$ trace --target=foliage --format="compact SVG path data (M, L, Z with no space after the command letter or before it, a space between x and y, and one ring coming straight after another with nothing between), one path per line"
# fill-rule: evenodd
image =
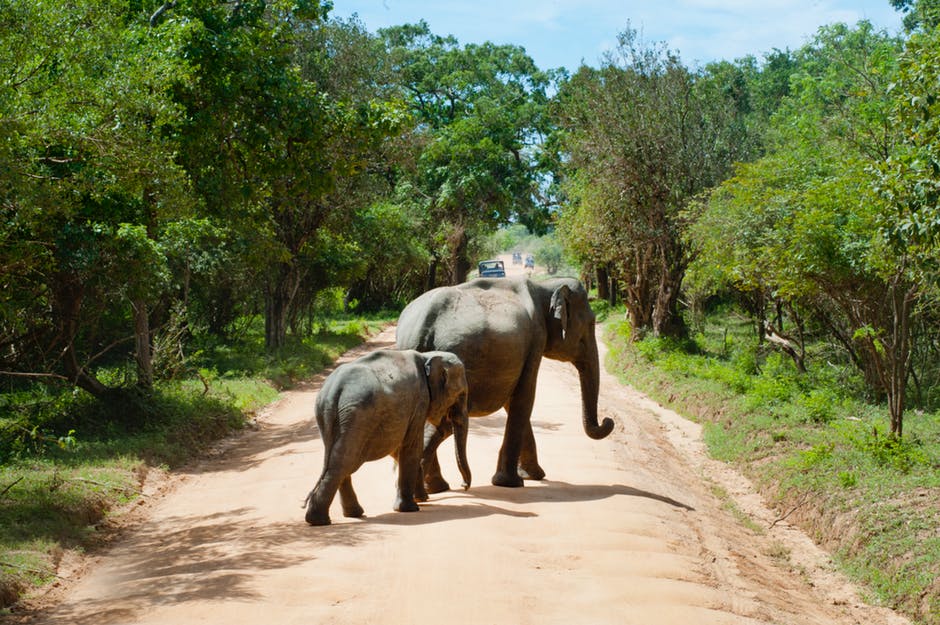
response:
M584 66L562 86L553 113L561 129L559 143L566 156L567 182L563 186L567 199L560 226L570 250L590 265L610 267L622 286L624 300L634 328L660 335L680 336L685 328L677 306L682 281L691 257L683 236L688 224L687 204L705 189L723 179L733 161L747 157L752 143L745 120L748 110L745 96L733 88L744 80L738 68L727 65L696 73L683 66L678 56L661 46L644 46L634 30L621 33L618 46L598 71Z
M806 373L799 373L793 362L766 345L757 349L749 324L731 308L707 315L692 343L649 337L634 342L628 323L607 323L606 335L611 346L608 365L658 401L702 422L710 453L737 466L759 486L763 494L788 521L799 523L813 538L833 551L843 569L878 595L883 602L928 625L938 624L936 608L940 601L935 581L940 573L940 545L935 532L940 503L935 495L940 487L936 470L940 463L940 414L920 413L908 420L908 435L902 440L884 431L878 406L866 402L859 374L849 367L813 358ZM810 353L832 353L829 345L822 343L810 345Z
M426 22L380 30L396 81L415 118L414 141L422 147L412 169L403 171L397 186L400 203L412 206L416 215L421 215L421 228L430 259L427 288L438 286L437 269L440 264L450 273L443 283L455 284L464 281L471 266L471 253L476 241L514 217L536 230L545 226L544 209L535 203L540 174L535 147L545 131L543 113L549 79L518 46L485 43L460 46L455 38L432 35Z
M0 85L0 209L3 215L0 249L3 282L12 288L4 289L0 333L13 369L31 365L30 373L64 375L89 392L102 394L106 388L83 365L83 360L126 334L139 333L153 300L166 285L167 276L155 236L166 221L187 219L192 208L185 174L174 160L173 131L182 119L182 109L172 101L170 90L175 81L190 78L190 64L179 54L188 26L180 24L153 33L120 1L67 3L51 0L39 3L14 1L3 6L0 39L4 66L9 68ZM122 329L91 335L85 329L105 316L126 321ZM149 386L149 353L138 350L138 384Z
M880 183L874 172L895 169L900 137L890 122L892 104L887 89L896 71L901 42L861 22L854 30L843 25L821 28L815 40L797 53L798 70L792 75L790 93L773 117L768 154L758 161L738 166L735 176L721 184L708 200L707 207L689 235L700 253L694 275L742 292L748 300L762 339L766 329L780 336L768 318L768 310L787 308L791 323L802 334L808 320L824 327L840 340L863 374L873 397L887 397L893 434L901 434L911 349L911 333L928 284L916 258L923 246L898 219L897 200L905 194L896 179Z
M897 10L904 13L903 22L906 30L911 31L917 31L919 30L928 31L935 28L940 22L940 4L935 0L889 0L891 5Z

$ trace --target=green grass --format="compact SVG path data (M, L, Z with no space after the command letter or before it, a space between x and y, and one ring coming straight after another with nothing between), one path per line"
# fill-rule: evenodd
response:
M188 361L190 377L158 382L151 393L125 387L103 401L71 388L39 385L0 395L0 614L29 590L53 581L59 560L67 550L83 551L99 543L108 534L102 530L111 512L138 497L145 475L156 466L170 471L201 455L212 443L246 426L254 412L275 399L279 391L322 370L347 350L378 331L394 317L390 314L367 320L342 318L322 322L315 335L290 341L277 354L266 354L257 326L228 344L203 338ZM100 377L121 381L121 371L102 371Z
M787 519L798 523L818 542L830 550L846 573L870 591L872 600L896 608L923 625L940 625L940 472L940 414L910 410L905 414L905 434L901 441L888 435L887 407L865 402L860 381L849 366L839 365L829 345L811 345L807 374L799 374L789 358L757 343L748 322L727 312L709 319L695 337L684 342L650 338L632 343L628 325L615 321L607 322L606 335L611 347L609 364L625 379L661 403L703 423L704 437L711 455L735 465L757 483L766 499L780 511L797 510Z

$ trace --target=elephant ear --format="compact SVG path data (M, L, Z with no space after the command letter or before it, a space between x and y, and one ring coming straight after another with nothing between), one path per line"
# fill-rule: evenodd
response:
M429 390L431 394L432 401L439 396L446 390L448 370L444 365L444 360L439 356L434 356L427 359L425 363L425 368Z
M561 332L562 338L564 341L568 328L568 302L570 294L570 288L566 285L562 285L554 291L551 298L550 309L553 317L561 321Z

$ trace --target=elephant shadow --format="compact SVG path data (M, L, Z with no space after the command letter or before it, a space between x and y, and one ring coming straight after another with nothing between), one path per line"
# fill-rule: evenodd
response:
M694 507L664 495L625 485L598 485L576 484L553 480L543 480L534 485L521 488L508 488L493 486L483 486L470 489L467 494L480 499L524 504L540 502L579 502L600 500L619 495L644 498L661 502L686 511L695 511ZM445 494L438 499L445 499L449 496Z
M616 496L640 497L660 502L690 512L696 510L692 506L663 495L625 485L583 485L551 480L542 480L539 484L520 488L508 488L493 486L475 487L465 492L455 491L433 495L430 501L421 504L419 513L407 514L392 512L363 517L361 522L385 525L416 526L455 520L467 520L494 515L502 515L523 518L530 518L538 516L535 512L509 509L486 501L519 504L550 502L580 502L601 500ZM447 500L448 505L434 505Z
M364 522L386 525L407 526L417 526L456 520L468 520L495 515L501 515L522 518L530 518L538 516L533 512L519 511L508 509L482 502L474 501L471 496L454 494L467 503L440 505L435 505L435 501L439 501L449 498L446 494L442 497L436 497L430 501L419 504L420 512L404 514L397 512L392 512L371 516L367 515L362 518ZM473 494L468 491L468 495Z

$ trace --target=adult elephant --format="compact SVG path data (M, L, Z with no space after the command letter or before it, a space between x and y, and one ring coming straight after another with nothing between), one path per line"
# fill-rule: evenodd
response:
M544 281L481 278L453 287L442 287L426 292L406 306L399 318L396 337L398 349L441 350L455 353L464 364L469 388L468 409L470 417L487 415L503 407L508 415L493 484L508 487L522 487L524 479L542 479L546 474L539 465L530 419L535 393L538 370L543 357L573 363L579 372L582 403L582 421L585 433L593 439L603 439L613 430L613 421L607 417L599 425L597 414L599 365L595 334L595 317L589 306L586 290L576 279L561 278ZM441 476L435 450L442 436L426 436L425 477L428 492L440 492L450 487Z

